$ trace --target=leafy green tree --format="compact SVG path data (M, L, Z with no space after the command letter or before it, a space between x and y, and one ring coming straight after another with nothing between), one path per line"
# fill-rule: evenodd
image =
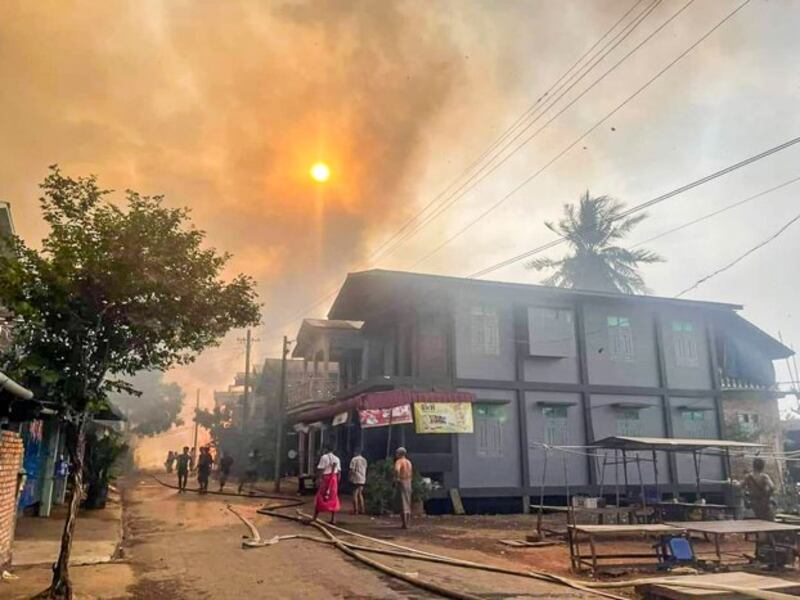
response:
M591 197L587 190L577 205L571 204L564 205L564 217L556 223L546 222L548 229L566 239L572 251L562 259L541 258L530 261L526 267L540 271L554 271L543 283L550 286L623 293L644 293L648 290L638 269L641 264L661 262L663 258L651 251L643 249L631 250L617 244L647 217L646 213L628 217L624 215L624 204L608 196Z
M180 426L184 421L179 417L185 395L179 385L175 383L165 383L161 371L143 371L136 374L129 382L137 393L115 392L109 393L109 400L123 412L132 425L132 432L144 436L152 436L169 430L173 425Z
M109 407L108 393L135 390L125 379L142 370L165 370L174 365L190 363L200 351L214 344L231 329L253 325L260 320L253 280L241 274L226 283L220 276L229 256L203 247L204 233L192 227L186 209L167 208L160 196L148 197L129 190L122 206L107 201L108 191L99 188L95 177L72 179L53 166L41 186L40 206L49 230L38 251L17 238L12 240L9 254L0 256L0 302L16 316L14 343L4 356L5 369L35 391L37 398L54 406L67 425L67 446L72 464L71 479L73 490L52 583L46 594L52 598L73 598L68 563L81 493L87 424L95 413Z
M214 444L218 447L223 435L224 431L232 426L232 411L229 407L223 406L216 406L213 410L199 409L195 410L195 420L198 425L208 430Z

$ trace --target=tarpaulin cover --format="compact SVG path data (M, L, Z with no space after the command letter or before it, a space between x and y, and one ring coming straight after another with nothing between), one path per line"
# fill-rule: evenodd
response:
M443 402L452 403L475 402L475 395L467 392L447 391L422 391L398 389L394 390L367 393L343 400L334 404L318 408L299 414L295 417L296 421L307 422L330 418L341 412L353 410L394 408L394 407L417 402L430 403Z

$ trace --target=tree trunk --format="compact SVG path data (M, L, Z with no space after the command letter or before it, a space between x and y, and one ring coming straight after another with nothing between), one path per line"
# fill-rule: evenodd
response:
M83 414L79 419L77 427L73 426L68 428L67 443L72 465L71 479L72 487L72 495L68 507L68 511L62 535L59 557L53 568L54 574L48 598L72 600L72 585L69 573L69 563L75 527L82 495L86 429L86 418Z

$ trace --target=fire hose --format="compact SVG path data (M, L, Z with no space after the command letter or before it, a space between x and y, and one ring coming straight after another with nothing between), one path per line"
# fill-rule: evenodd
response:
M404 581L414 586L447 598L462 600L480 600L479 596L445 587L410 575L367 557L364 552L447 565L533 579L564 586L586 593L616 600L629 600L606 590L646 585L662 584L680 588L737 592L759 600L796 600L796 596L772 591L698 582L679 582L672 578L644 578L615 582L584 582L542 571L514 569L459 559L424 551L351 531L334 525L313 520L311 516L298 510L295 516L276 511L301 506L306 502L257 490L255 494L248 495L231 492L207 491L213 495L234 497L283 500L283 503L265 506L256 511L260 514L292 521L314 527L326 537L297 534L278 536L266 540L262 539L255 525L229 504L228 509L240 519L250 531L250 537L244 539L242 545L246 548L270 546L284 540L301 539L334 546L352 558L388 575ZM343 541L332 533L334 531L387 547L380 548ZM153 476L156 481L165 487L178 488ZM188 491L200 492L195 488Z

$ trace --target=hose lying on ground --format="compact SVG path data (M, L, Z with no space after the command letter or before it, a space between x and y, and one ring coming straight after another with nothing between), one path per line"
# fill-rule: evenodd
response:
M684 588L708 590L729 591L747 594L759 600L791 600L797 597L779 592L730 586L716 583L690 582L676 582L674 578L659 577L613 582L584 582L550 573L531 570L520 570L473 562L436 554L397 544L355 532L330 524L318 523L324 527L399 550L385 550L343 542L351 549L394 556L402 558L432 562L466 568L470 568L503 574L531 578L565 586L587 593L617 599L623 598L603 591L605 589L618 589L643 585L662 584ZM299 518L275 512L273 507L259 509L257 512L305 523L309 522L310 516L297 510Z
M298 517L277 512L277 510L302 506L305 502L285 496L270 494L258 489L256 494L241 494L230 492L207 491L208 494L233 497L284 500L283 503L266 506L258 509L258 513L314 526L326 534L326 538L299 534L287 536L276 536L266 541L261 538L255 526L229 505L228 507L250 530L251 538L242 543L246 547L261 547L271 545L286 539L303 539L333 545L350 556L389 575L445 597L472 600L478 597L423 581L363 556L362 552L375 553L454 566L529 578L567 586L576 590L616 600L628 600L623 597L602 590L625 588L643 585L663 584L689 589L728 591L746 594L759 600L796 600L796 596L779 592L697 582L678 582L670 578L645 578L615 582L583 582L549 573L531 570L519 570L468 561L428 552L383 540L348 530L332 524L325 524L312 520L311 516L298 510ZM387 550L344 542L328 531L332 530L396 549ZM153 474L154 479L161 485L174 489L179 487L162 481ZM187 491L200 492L196 487Z

